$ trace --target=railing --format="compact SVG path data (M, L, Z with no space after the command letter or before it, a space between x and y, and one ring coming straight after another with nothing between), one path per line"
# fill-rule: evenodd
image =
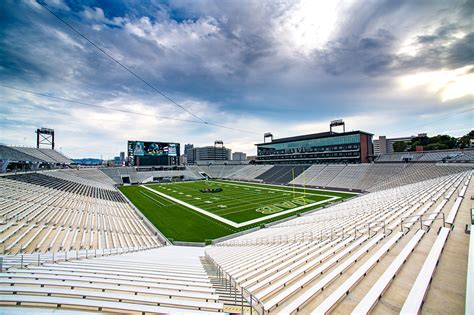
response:
M370 238L371 236L371 228L374 223L377 225L377 224L383 229L383 233L386 234L387 227L386 226L386 222L381 220L377 220L379 221L372 221L367 223L368 234ZM375 231L375 235L377 232L378 231Z
M281 244L310 242L320 242L327 239L333 240L339 238L343 239L347 236L352 235L356 237L367 233L369 237L375 235L379 231L375 228L380 227L385 235L389 229L386 226L386 222L382 220L373 220L375 221L366 222L349 228L347 227L339 227L328 229L323 229L318 232L308 231L294 233L274 236L272 237L260 237L255 239L231 240L215 244L212 245L217 247L232 246L247 246L260 245ZM392 230L389 231L391 234ZM372 235L370 234L376 232Z
M205 255L206 259L213 264L217 272L217 276L222 282L229 283L229 292L231 297L234 290L234 295L236 306L237 304L237 292L241 291L240 292L241 298L241 314L245 313L244 312L244 307L243 300L244 298L250 307L250 314L253 314L254 310L258 314L264 314L265 310L262 302L246 289L243 287L238 285L237 281L218 264L214 260L206 251Z
M427 216L430 215L435 214L435 212L431 213L427 213L419 215L413 215L402 217L401 220L400 226L401 232L405 233L404 220L406 225L407 224L406 219L411 218L417 217L419 219L412 221L411 221L407 223L412 223L413 221L413 224L418 221L420 224L420 229L423 229L424 225L423 222L430 221L438 220L441 219L442 221L443 227L446 227L445 215L444 212L436 212L436 214L434 218L431 218L423 219L423 216ZM406 229L410 230L411 229L407 227Z
M96 249L88 249L65 251L26 254L10 255L6 255L0 256L0 273L11 268L25 268L30 265L40 266L45 263L54 263L62 261L67 261L100 257L116 255L147 250L152 249L157 247L128 247L124 248Z

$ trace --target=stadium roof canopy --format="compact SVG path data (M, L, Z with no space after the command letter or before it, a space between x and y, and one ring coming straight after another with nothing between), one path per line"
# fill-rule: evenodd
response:
M354 131L353 131L342 133L330 132L330 131L318 133L304 135L298 136L289 137L277 139L273 139L271 143L282 143L294 141L306 140L322 138L333 137L345 135L362 134L373 135L373 134L366 132L358 130ZM257 146L260 145L269 144L267 143L258 143Z

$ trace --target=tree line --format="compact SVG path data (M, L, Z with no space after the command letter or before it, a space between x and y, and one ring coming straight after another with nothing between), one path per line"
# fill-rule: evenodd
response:
M393 148L394 152L416 151L416 146L423 146L424 151L438 150L453 149L462 149L467 148L471 146L471 142L474 138L474 130L471 130L469 133L459 138L452 137L448 135L439 135L431 137L415 137L408 142L401 141L397 141L393 143Z

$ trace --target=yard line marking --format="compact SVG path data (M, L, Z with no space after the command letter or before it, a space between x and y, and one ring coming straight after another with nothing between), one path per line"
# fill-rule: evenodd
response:
M216 215L198 207L192 205L180 200L160 192L152 189L143 185L140 185L141 187L161 196L171 200L177 203L196 211L200 213L208 216L216 220L237 228L243 226L245 225L237 224L234 222Z
M158 203L163 206L167 206L166 205L156 199L151 196L148 196L150 195L143 193L145 192L140 191L141 194L150 199Z

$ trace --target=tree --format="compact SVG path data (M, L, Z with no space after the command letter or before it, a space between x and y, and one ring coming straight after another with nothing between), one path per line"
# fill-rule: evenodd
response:
M446 149L451 149L455 147L457 142L456 139L448 135L438 135L433 137L429 138L429 144L437 144L430 147L434 147L432 148L441 147L438 145L443 144L440 146Z
M428 151L435 150L442 150L449 149L449 146L447 144L438 142L439 143L431 143L424 147L424 150Z
M474 129L467 134L458 139L457 143L457 147L461 148L461 149L465 148L470 147L471 140L473 140L474 138Z
M416 147L419 146L423 145L422 144L420 141L416 141L412 140L410 147L408 151L416 151Z
M405 151L407 147L407 143L403 141L397 141L393 143L393 148L394 152L403 152Z

